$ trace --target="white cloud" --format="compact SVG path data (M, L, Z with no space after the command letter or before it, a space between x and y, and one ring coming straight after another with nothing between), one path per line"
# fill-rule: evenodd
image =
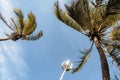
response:
M23 53L22 50L21 46L12 41L3 41L5 42L0 42L0 80L26 80L27 78L27 76L26 72L28 69L23 57L25 55L21 54ZM11 17L13 13L13 7L14 9L13 5L12 5L10 0L0 0L0 10L5 18L7 18L7 19ZM0 19L0 24L2 24L0 27L0 39L2 37L6 37L2 35L1 34L3 34L3 30L7 31L7 33L11 32L12 31L8 31L11 29L8 30L5 25L3 25L3 23ZM5 30L6 28L7 30Z
M1 46L0 47L0 57L1 55L0 60L0 80L25 80L26 77L27 80L26 69L27 71L27 66L24 61L22 57L21 47L17 44L13 43L15 42L7 41L9 42L2 42ZM24 78L24 79L20 79L23 78Z
M11 16L11 12L13 9L14 8L10 1L11 0L0 0L0 6L2 10L1 11L2 13L8 16Z

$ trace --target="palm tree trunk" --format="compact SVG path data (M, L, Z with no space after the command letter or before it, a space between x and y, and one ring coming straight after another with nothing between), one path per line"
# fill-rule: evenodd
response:
M11 39L9 38L3 38L5 39L0 39L0 41L5 41Z
M101 80L110 80L109 68L107 60L103 50L100 44L98 39L97 38L96 36L94 39L94 40L96 47L100 56L101 65L102 71L102 77L103 79Z

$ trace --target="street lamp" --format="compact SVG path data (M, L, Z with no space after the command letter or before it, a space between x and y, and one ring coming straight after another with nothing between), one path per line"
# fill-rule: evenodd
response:
M64 71L63 72L60 78L60 80L62 80L63 77L65 73L66 72L72 69L72 65L74 65L69 61L71 60L65 60L67 61L63 61L63 63L61 65Z

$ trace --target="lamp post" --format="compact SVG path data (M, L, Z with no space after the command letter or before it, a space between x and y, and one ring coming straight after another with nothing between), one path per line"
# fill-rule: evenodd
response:
M65 73L66 72L72 69L72 65L74 64L70 63L70 60L65 60L67 61L63 61L63 63L61 65L64 71L63 72L60 78L60 80L62 80L63 77Z

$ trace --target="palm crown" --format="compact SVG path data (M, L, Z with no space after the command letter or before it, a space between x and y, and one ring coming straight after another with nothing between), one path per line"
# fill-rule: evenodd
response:
M70 27L74 29L88 37L92 43L91 47L88 49L84 51L81 51L82 55L81 59L77 67L73 69L73 72L75 72L81 69L82 67L86 62L89 57L89 53L90 53L94 42L96 46L98 50L98 51L100 54L100 58L104 57L105 58L100 60L105 61L106 61L105 57L103 53L109 53L109 54L113 59L116 63L119 68L120 66L120 52L119 54L120 46L120 41L119 43L120 37L120 26L116 24L120 24L118 22L120 19L120 0L109 0L108 2L104 0L96 0L96 3L92 2L94 1L86 0L72 0L74 1L69 4L70 5L66 4L65 5L66 10L64 10L60 9L58 0L55 4L55 14L57 18ZM108 70L108 73L107 73L109 76L109 70L107 68L105 71L107 71ZM108 66L107 63L107 61L104 67ZM103 74L107 74L106 73L103 69ZM110 32L107 32L108 28ZM105 80L110 80L108 79L102 79ZM111 29L112 28L114 29Z
M21 38L25 40L36 40L40 38L43 34L41 30L35 35L31 35L35 30L37 26L36 21L36 19L33 13L31 11L28 15L28 19L26 21L24 18L22 11L19 9L14 9L14 13L16 14L17 18L16 22L12 17L11 20L13 25L11 27L3 17L1 13L0 16L1 19L7 26L8 27L14 32L10 34L10 35L5 33L6 35L7 37L8 35L8 38L0 39L0 41L9 40L10 39L14 41L15 41Z

